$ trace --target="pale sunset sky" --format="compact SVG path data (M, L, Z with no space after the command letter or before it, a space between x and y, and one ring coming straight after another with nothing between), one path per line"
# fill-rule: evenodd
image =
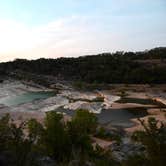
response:
M43 57L46 58L69 57L75 57L83 55L95 54L104 52L125 51L138 51L153 48L153 47L166 46L166 0L0 0L0 62L9 61L18 58L34 59Z

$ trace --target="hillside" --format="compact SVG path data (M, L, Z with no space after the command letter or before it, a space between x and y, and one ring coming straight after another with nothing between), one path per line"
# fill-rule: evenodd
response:
M52 76L58 79L80 81L92 83L166 83L166 47L159 47L147 51L141 52L127 52L105 53L96 55L77 57L79 58L68 58L48 59L40 58L42 59L35 60L17 59L11 62L1 63L0 66L0 73L1 77L8 75L30 80L33 79L37 79L36 76L39 76L39 83L43 76Z

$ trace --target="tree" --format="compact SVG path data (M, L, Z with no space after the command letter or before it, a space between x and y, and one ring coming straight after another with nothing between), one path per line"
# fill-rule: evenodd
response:
M89 112L88 110L87 110L80 109L76 110L76 113L71 122L71 123L75 124L78 128L79 126L79 131L82 133L92 134L93 133L96 131L96 128L98 124L97 122L97 118L94 114Z
M42 144L46 153L47 154L51 157L52 157L59 161L61 160L61 161L67 158L70 148L69 139L67 133L66 129L65 131L65 126L62 120L63 120L63 115L58 113L54 111L49 111L51 112L47 112L46 115L44 123L44 129L45 129L41 139L42 139Z
M147 154L147 159L149 162L149 166L163 166L166 162L166 157L165 159L166 153L166 125L163 123L158 121L154 118L150 118L149 117L147 125L143 120L138 119L142 125L144 129L144 131L137 131L133 134L132 138L136 141L140 142L145 146Z
M0 119L0 156L4 156L0 159L0 163L2 166L4 165L23 166L21 165L29 166L34 164L34 162L36 166L36 160L32 154L32 146L31 142L27 139L23 131L24 131L25 127L25 123L23 122L20 124L16 125L16 124L12 122L12 120L9 115L10 114L6 114L5 116Z
M72 156L75 157L75 153L79 154L80 157L82 162L87 160L92 153L93 155L94 150L92 145L92 141L90 135L94 133L96 131L97 123L97 119L95 115L87 110L76 110L76 114L75 115L70 122L68 122L67 126L69 135L70 137L72 148Z

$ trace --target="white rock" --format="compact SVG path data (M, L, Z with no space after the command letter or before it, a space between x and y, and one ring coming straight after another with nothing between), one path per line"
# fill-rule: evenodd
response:
M98 93L102 96L104 97L104 101L102 105L103 105L104 109L109 109L115 101L116 101L120 99L120 96L111 95L106 91L99 91Z
M71 103L67 105L64 106L64 109L76 110L77 109L84 109L89 110L89 111L97 114L101 113L102 107L102 103L100 102L95 102L91 103L82 101L76 101L78 102Z
M69 91L65 90L66 91L62 91L61 94L62 96L76 100L82 99L83 100L91 100L89 101L96 99L97 95L96 93L84 92L73 91Z

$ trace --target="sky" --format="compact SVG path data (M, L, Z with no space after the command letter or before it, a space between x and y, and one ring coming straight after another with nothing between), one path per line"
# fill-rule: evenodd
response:
M77 57L83 55L87 55L96 54L104 52L127 51L139 51L153 48L155 47L166 46L166 0L88 0L0 0L0 62L15 60L14 59L18 58L30 59L45 58L72 57Z

